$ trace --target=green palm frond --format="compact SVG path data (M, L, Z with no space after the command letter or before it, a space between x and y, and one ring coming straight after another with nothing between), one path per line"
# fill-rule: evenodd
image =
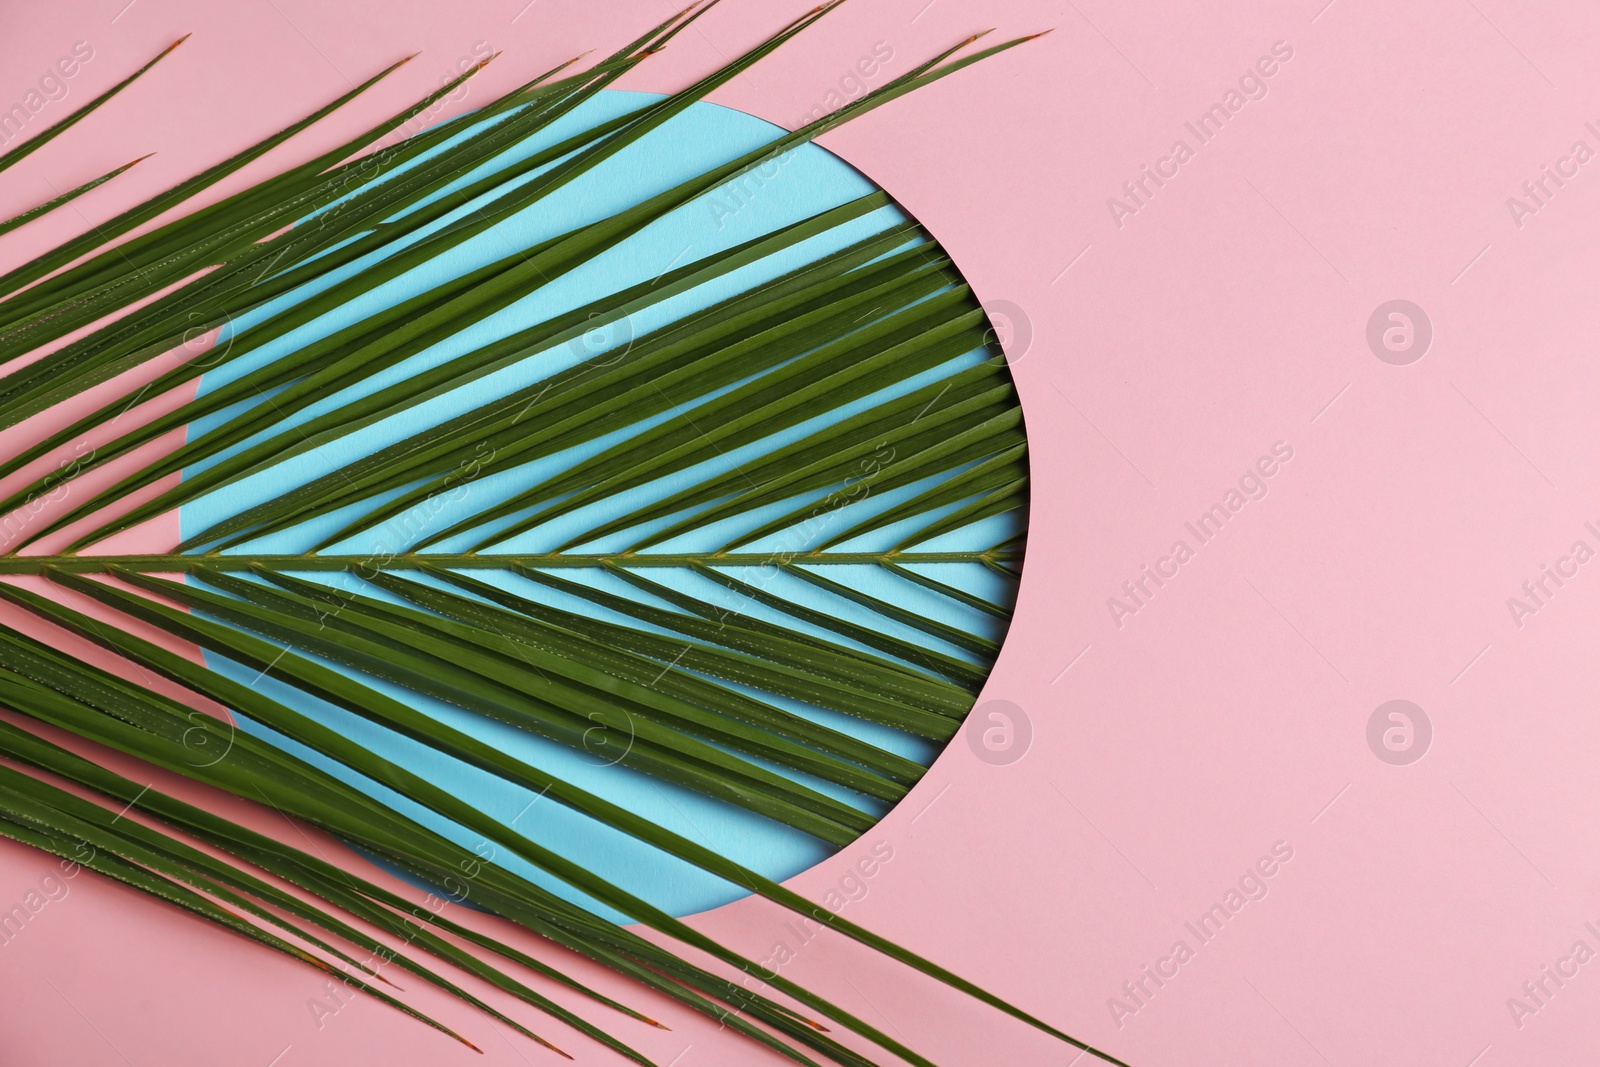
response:
M946 50L835 112L631 203L393 300L396 283L525 212L539 212L644 138L672 137L676 118L837 6L813 10L684 90L596 120L598 95L715 5L697 3L587 69L564 63L473 112L376 151L361 151L451 91L474 70L329 152L176 218L189 199L374 86L391 68L246 151L0 278L0 428L36 417L213 329L222 339L34 441L0 468L17 485L0 503L11 551L0 558L0 702L44 731L59 731L315 825L396 869L603 965L800 1063L872 1064L828 1034L822 1019L909 1063L932 1066L900 1040L733 950L340 727L358 720L807 917L1112 1064L1121 1062L734 860L485 737L475 723L495 724L836 847L852 842L919 780L925 766L907 752L941 747L960 729L1000 648L1022 552L1028 462L1021 411L983 310L940 247L881 192L855 197L558 312L523 304L686 207L855 117L1029 39ZM119 775L3 719L0 774L0 834L66 856L296 958L465 1041L369 982L394 964L553 1049L553 1044L420 961L429 954L641 1064L650 1061L604 1028L534 992L501 968L514 962L636 1022L659 1024L531 957L357 876ZM181 507L201 524L161 554L91 554L89 548ZM709 968L617 924L618 915L708 956ZM518 327L479 344L460 340L516 304ZM148 462L134 453L185 426L186 443ZM128 669L99 669L67 650L87 641ZM485 860L457 840L464 833L516 860ZM243 728L194 710L188 700L227 707ZM155 634L199 646L204 663L175 652ZM140 815L122 819L57 780ZM175 403L173 391L210 373L199 394ZM972 535L1004 527L992 548L970 549ZM485 380L511 369L522 384L498 390ZM143 683L152 674L179 688L181 701ZM351 920L403 942L401 954Z
M46 201L13 217L0 221L0 235L3 235L49 213L57 208L61 207L113 179L150 156L142 156Z
M8 169L38 150L91 114L129 86L186 41L190 35L186 35L167 47L144 65L122 80L57 122L25 141L20 145L0 155L0 172Z

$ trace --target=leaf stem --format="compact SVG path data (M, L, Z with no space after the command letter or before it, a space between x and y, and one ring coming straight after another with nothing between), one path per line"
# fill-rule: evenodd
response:
M515 564L530 568L659 567L738 567L796 565L904 565L951 563L981 563L1021 559L1021 552L1014 549L993 549L985 551L919 552L861 552L633 553L592 554L555 552L539 554L463 553L267 554L63 555L0 555L0 575L31 575L53 569L73 573L100 573L119 568L145 573L181 573L201 567L225 571L243 571L258 568L279 571L382 571L430 566L452 569L509 569Z

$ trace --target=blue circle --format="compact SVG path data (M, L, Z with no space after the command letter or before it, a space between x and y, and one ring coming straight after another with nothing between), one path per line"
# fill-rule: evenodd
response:
M875 191L869 179L821 147L806 144L765 167L679 208L611 250L407 361L287 418L274 432L547 318L690 261ZM532 207L286 336L205 374L202 394L370 315L507 255L632 205L782 135L773 124L728 108L701 102ZM323 722L372 751L417 772L498 820L677 916L704 910L747 896L747 892L515 785L473 768L256 672L207 653L208 664ZM627 327L537 355L301 456L184 505L179 520L185 537L432 424L487 403L591 355L592 348L616 345L784 273L906 217L888 207L637 313ZM835 851L830 845L761 817L371 677L366 684L776 880L793 876ZM241 719L241 728L273 741L480 854L602 914L622 917L428 810L252 721ZM659 99L649 94L608 91L454 183L452 190L594 125ZM932 593L895 585L875 567L863 567L850 583L945 622L998 638L1004 626ZM813 717L926 765L939 747L888 728L761 694L761 698ZM303 552L348 520L343 512L259 539L240 551ZM232 322L219 345L368 265L364 259ZM968 549L993 545L1021 522L1004 514L947 535L937 546ZM467 507L478 507L542 474L538 463L473 483ZM379 553L401 538L390 521L330 550ZM492 550L547 551L561 542L558 523ZM1002 580L980 568L955 583L992 600L1009 596ZM714 529L686 534L662 547L708 550L727 540ZM841 615L837 601L797 581L784 595ZM384 599L389 595L348 575L304 574ZM857 795L776 767L781 772L880 815ZM874 625L923 644L932 639L861 609ZM189 426L190 439L239 413L236 406ZM755 446L767 450L810 431L804 423ZM937 371L943 375L986 358L980 349ZM532 584L509 575L500 581L526 595ZM880 401L870 397L840 410L840 417ZM574 454L589 455L613 443L609 436ZM445 226L458 213L421 230L412 241ZM894 527L877 535L892 545ZM926 374L905 387L927 384Z

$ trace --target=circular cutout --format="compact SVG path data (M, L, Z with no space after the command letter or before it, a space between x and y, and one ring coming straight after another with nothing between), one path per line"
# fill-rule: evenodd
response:
M272 427L278 432L494 345L507 345L505 363L398 416L368 424L181 509L184 537L309 485L339 493L348 466L493 404L508 404L503 435L480 440L431 492L404 508L405 485L378 497L388 517L340 537L358 511L330 511L225 550L341 554L357 566L301 575L343 592L415 608L376 579L419 551L450 559L515 557L532 575L474 567L459 572L485 604L514 598L558 630L633 634L606 654L652 716L577 718L568 744L439 694L408 689L401 672L360 680L499 750L778 880L797 874L872 827L960 729L1004 636L1026 529L1025 433L1000 346L1015 360L1032 344L1027 314L1002 300L986 318L939 249L885 198L858 215L719 275L696 266L878 192L864 176L820 147L807 144L677 207L571 270L543 280L518 300ZM505 257L591 226L782 133L755 117L701 102L524 212L288 336L205 374L202 393ZM706 909L745 893L519 786L211 654L207 660L469 801L510 827L678 915ZM754 292L763 299L740 315L772 318L763 337L780 338L837 318L851 332L793 346L766 364L726 341L569 422L577 445L521 459L515 434L559 426L584 384L668 357L672 332ZM670 780L650 758L668 713L692 716L703 685L717 685L747 713L790 732L752 738L742 720L691 737L703 762L738 754L745 807ZM560 490L529 525L518 494L600 466L631 437L680 422L685 431L630 458L641 469L686 448L706 458L651 479L600 478ZM658 98L607 90L564 119L559 128L506 150L501 167ZM1004 766L1026 753L1032 727L1022 709L996 700L979 709L996 745L978 737L985 761ZM751 810L792 782L849 832L825 837ZM856 256L832 301L856 300L848 317L792 297L793 278L844 255ZM871 767L862 790L801 771L815 742L832 761ZM552 552L629 553L644 538L632 565L538 570ZM604 315L583 310L606 293L659 291L681 276L696 282ZM494 847L429 812L407 811L471 849ZM854 434L853 453L814 476L820 446ZM232 323L219 344L240 340L293 296ZM507 340L567 315L571 323L524 351ZM694 372L728 350L750 360L719 379ZM507 661L533 688L504 698L537 703L540 666ZM496 858L561 894L573 891L503 853ZM389 802L391 794L327 761L315 761ZM746 564L707 563L735 541ZM191 440L233 415L231 409L190 427ZM741 391L768 380L759 405L741 405ZM906 564L895 552L910 544L932 560ZM862 562L815 564L819 552ZM833 669L852 655L860 677ZM741 675L752 656L772 669ZM486 530L502 541L475 548Z

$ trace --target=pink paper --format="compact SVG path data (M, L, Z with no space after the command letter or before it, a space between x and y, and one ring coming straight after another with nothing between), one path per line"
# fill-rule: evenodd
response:
M1563 1065L1591 1063L1600 1035L1600 787L1596 785L1600 519L1594 293L1600 274L1600 11L1581 3L1163 3L865 0L846 6L713 98L790 127L856 84L855 61L888 45L886 77L980 29L1055 33L896 103L825 139L929 227L1006 329L1032 444L1034 514L1017 620L973 719L1020 708L1031 740L1014 762L957 740L910 797L861 841L790 883L819 900L879 850L842 912L1138 1066ZM273 158L299 160L450 74L480 43L506 52L451 114L586 48L610 49L671 12L672 4L492 3L114 1L0 10L0 109L21 100L82 40L94 54L29 123L42 129L186 31L196 36L121 99L5 176L0 218L154 149L159 155L52 218L2 239L8 265L229 154L409 52L425 51L371 100ZM413 979L406 999L479 1041L482 1057L369 1001L337 1005L314 974L98 878L77 876L0 949L0 1059L6 1064L523 1064L551 1055ZM790 950L784 971L944 1065L1071 1064L1076 1052L897 966L747 900L694 921L754 957ZM622 84L652 92L677 88L808 6L728 0ZM713 1067L787 1062L597 971L579 972L669 1022L671 1033L601 1019L663 1065ZM10 844L0 848L0 911L41 888L55 861ZM589 1064L623 1061L527 1009L508 1008ZM302 848L306 839L269 817L259 824ZM144 531L148 548L172 543L166 528Z

